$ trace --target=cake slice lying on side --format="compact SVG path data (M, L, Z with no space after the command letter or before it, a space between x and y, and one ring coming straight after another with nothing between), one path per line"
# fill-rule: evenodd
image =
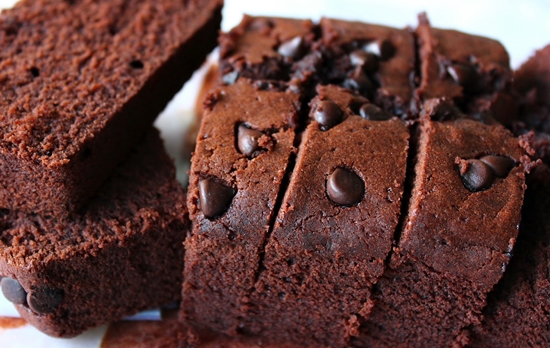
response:
M222 0L190 1L173 0L109 1L24 0L0 14L0 176L0 207L5 208L67 215L83 206L131 150L167 103L214 47L221 17Z
M190 172L188 196L188 206L193 225L192 235L186 240L185 266L182 307L184 320L197 331L209 330L235 335L242 329L241 323L245 312L246 300L252 290L259 268L261 255L273 218L276 203L291 156L295 137L294 129L298 122L299 103L297 94L281 91L275 86L241 78L234 84L220 88L209 96L198 137Z
M407 215L400 238L384 275L376 285L373 298L374 306L370 318L361 327L362 334L353 345L363 347L380 347L405 345L413 347L465 345L468 341L466 329L471 325L479 323L488 294L504 273L517 236L524 191L524 170L522 162L524 151L517 138L501 126L489 126L467 119L445 122L433 122L426 117L421 122L412 192Z
M348 90L332 85L317 87L318 96L311 102L310 123L303 134L294 169L266 248L259 275L250 298L249 309L244 321L243 332L266 343L277 344L295 344L299 346L335 347L346 346L351 336L357 334L361 318L367 317L372 306L370 298L372 286L382 274L399 219L405 178L409 133L403 122Z
M0 264L1 288L6 298L15 304L22 317L42 331L52 336L69 337L74 336L89 328L134 314L142 310L169 304L180 299L183 267L183 242L189 227L184 192L175 178L175 168L165 152L157 131L151 130L139 146L102 187L97 195L85 208L82 213L74 213L65 218L52 215L27 214L6 209L0 210Z

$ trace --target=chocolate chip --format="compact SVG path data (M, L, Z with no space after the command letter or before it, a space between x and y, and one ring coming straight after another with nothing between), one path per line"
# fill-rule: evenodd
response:
M355 50L349 54L350 62L353 66L361 66L364 71L368 73L375 72L378 68L378 57L371 53L366 52L362 50Z
M389 120L391 117L391 115L380 108L373 104L368 103L363 105L362 105L360 109L359 108L359 113L361 117L368 120L379 121Z
M393 56L395 52L394 46L387 40L376 40L365 45L362 49L366 52L371 53L377 56L382 60L387 60Z
M14 279L8 277L4 277L0 282L1 289L4 295L7 300L15 304L23 305L26 304L26 299L27 293L18 281Z
M244 125L241 124L238 128L238 133L237 140L238 150L243 154L248 156L252 156L259 148L258 141L260 137L262 137L263 133L259 131L248 128Z
M374 85L369 78L361 68L362 67L357 67L350 75L349 77L345 79L343 83L343 87L351 90L356 91L364 95L371 96L375 89Z
M363 197L365 188L363 180L355 173L345 168L337 168L328 176L326 186L327 195L334 203L345 206L350 206L359 203Z
M228 73L227 73L222 76L222 82L227 85L229 85L234 84L237 80L239 76L239 72L237 71L233 71Z
M281 44L278 49L278 53L282 55L284 57L293 58L297 58L301 52L302 48L303 39L299 36L298 36L294 38Z
M473 67L464 64L458 63L453 63L452 65L448 66L446 70L451 77L455 80L455 82L462 86L467 86L471 85L473 81L475 76L475 72Z
M489 166L483 162L474 158L469 160L464 160L460 161L459 166L460 175L461 175L463 183L470 191L474 192L483 190L491 186L494 180L494 176Z
M515 164L515 161L509 157L492 155L488 155L479 159L490 167L494 175L501 178L505 178L509 172Z
M235 192L232 188L216 182L211 178L199 180L199 189L200 208L205 216L210 218L220 215L228 209L235 194Z
M322 130L327 130L340 123L343 119L344 115L340 107L335 103L331 101L322 101L318 103L313 115L315 120L319 123Z
M63 301L64 295L63 291L58 289L54 289L47 287L46 287L33 291L27 295L27 302L30 308L35 312L39 314L45 314L53 312L61 303Z

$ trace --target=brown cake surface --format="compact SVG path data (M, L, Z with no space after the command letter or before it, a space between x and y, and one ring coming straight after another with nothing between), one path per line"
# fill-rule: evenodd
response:
M5 209L0 210L0 269L2 291L8 300L12 301L23 318L42 331L53 336L72 337L89 328L148 309L168 304L180 298L183 267L183 242L189 226L184 193L175 178L175 169L171 160L164 151L158 132L150 130L139 146L104 185L82 213L74 213L65 218L52 215L27 214Z
M351 335L357 334L360 318L368 316L371 305L370 299L371 287L383 273L385 260L390 250L399 216L405 177L409 133L402 121L386 113L363 98L356 97L351 92L336 86L318 86L318 96L311 102L310 123L303 134L294 169L267 246L258 279L254 286L242 331L247 334L260 337L265 342L284 344L294 343L300 346L345 346ZM375 120L364 119L353 111L357 107L375 110L385 117ZM335 113L341 113L343 119L329 126L321 120L320 113L328 117Z
M484 317L483 324L475 327L471 347L518 347L522 346L539 347L549 346L550 340L548 314L550 310L550 280L549 276L550 258L550 249L548 245L550 238L550 219L547 211L550 206L550 169L545 165L538 167L528 178L528 184L517 246L514 251L514 256L506 273L496 290L491 294L488 304L483 313Z
M377 284L373 299L375 303L371 316L362 328L362 334L355 346L408 346L412 347L464 345L468 342L465 331L470 325L479 323L488 293L499 280L506 268L517 235L524 190L524 170L521 162L524 152L517 139L501 126L488 126L466 119L448 122L433 122L426 118L421 122L413 186L407 215L400 238L382 279ZM485 163L489 155L505 160L494 169Z
M453 30L438 29L431 26L425 14L419 16L419 24L415 32L418 39L418 51L420 62L420 82L415 94L422 100L445 97L455 101L464 111L470 114L477 114L477 118L484 121L488 118L493 118L504 124L509 125L517 116L517 106L510 93L512 74L509 63L509 56L504 47L497 41L487 38L468 34Z
M299 102L297 94L277 90L276 86L269 87L241 78L235 84L219 88L208 97L207 110L203 117L191 166L188 196L188 206L193 225L192 235L186 240L185 268L182 306L185 320L200 331L206 329L235 335L240 331L247 298L252 290L260 263L260 258L272 221L277 199L287 168L290 157L294 150L293 144L295 136L294 129L298 121Z
M166 104L201 63L206 55L214 46L221 15L222 0L184 2L175 0L105 1L24 0L0 14L0 130L0 207L35 212L52 212L57 215L78 209L87 201L130 151Z
M400 116L409 111L410 103L413 95L415 67L415 48L414 37L410 31L359 22L352 22L333 19L323 18L320 23L323 44L328 47L333 65L327 78L333 83L339 80L347 86L353 87L363 94L368 94L371 100L389 112Z

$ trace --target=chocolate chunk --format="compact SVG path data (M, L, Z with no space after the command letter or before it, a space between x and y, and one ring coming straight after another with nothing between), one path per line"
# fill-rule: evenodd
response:
M455 80L455 82L462 86L468 86L472 84L475 76L475 72L473 67L464 64L458 63L453 63L452 65L448 66L446 70L451 77Z
M355 173L345 168L337 168L327 177L326 190L327 194L334 203L345 206L351 206L360 202L364 194L365 188L363 180Z
M481 158L479 160L489 166L493 173L495 175L501 178L505 178L509 172L515 164L515 161L509 157L492 155L488 155Z
M369 53L362 50L355 50L349 54L350 62L353 66L361 66L364 71L368 73L375 72L378 68L378 57L372 53Z
M296 58L300 55L302 48L303 39L299 36L298 36L294 38L281 44L278 49L278 53L285 57L292 58Z
M365 45L362 49L366 52L371 53L377 56L382 60L387 60L393 56L395 52L395 48L389 41L385 40L376 40Z
M61 303L64 297L63 291L58 289L53 289L48 287L44 287L44 288L33 291L27 295L27 302L30 308L35 312L39 314L45 314L53 312Z
M364 95L371 96L375 89L374 85L369 78L361 68L362 67L357 67L348 78L345 79L343 83L343 87L351 90L356 91Z
M251 157L255 152L259 150L258 140L263 134L262 132L248 128L244 125L241 124L238 129L238 137L237 141L238 149L241 153Z
M373 104L368 103L363 105L359 108L359 113L361 117L368 120L379 121L389 120L392 116L391 115L380 108Z
M228 73L227 73L222 76L222 82L227 85L231 85L231 84L235 83L239 76L239 72L237 71L233 71Z
M480 191L486 189L491 186L494 180L494 176L489 166L483 162L479 160L475 159L471 159L466 161L464 160L460 161L459 166L460 175L461 175L463 183L470 191L475 192Z
M4 295L7 300L15 304L23 305L26 304L26 299L27 293L18 281L14 279L8 277L4 277L0 282L1 289Z
M315 120L319 123L322 130L327 130L340 123L343 119L344 115L340 107L335 103L331 101L320 101L317 105L314 115Z
M211 178L198 181L199 190L200 208L205 216L211 218L220 215L228 209L235 194L235 192L232 188L216 182Z

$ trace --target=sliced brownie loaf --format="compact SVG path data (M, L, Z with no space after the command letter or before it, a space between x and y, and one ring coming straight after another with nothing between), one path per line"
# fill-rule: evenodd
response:
M189 227L184 192L175 178L175 170L171 160L164 151L158 132L150 131L139 146L102 187L97 195L80 214L74 213L65 218L52 215L27 214L5 209L0 210L0 262L1 288L7 299L14 303L23 318L42 331L53 336L72 337L87 329L143 310L168 304L180 298L183 267L183 242Z
M222 0L192 1L173 0L107 1L24 0L0 14L0 181L0 207L61 215L80 208L127 155L166 104L201 63L208 52L214 47L221 17Z
M298 61L308 52L314 38L312 21L295 19L267 17L255 17L245 16L240 24L229 32L221 35L220 40L220 68L223 82L227 84L234 83L238 77L245 77L254 79L289 80L294 62Z
M488 294L501 277L507 265L517 236L524 191L524 170L522 162L524 151L517 138L501 126L488 126L472 120L464 119L447 122L433 122L426 117L421 122L412 192L407 215L399 241L383 276L373 291L374 307L368 320L361 328L362 335L354 342L354 346L369 347L403 346L412 347L435 347L462 346L468 342L466 328L480 322Z
M415 93L419 99L424 100L435 98L446 97L454 101L468 114L475 114L475 117L488 123L487 119L491 117L508 126L517 116L517 105L510 92L511 88L512 74L509 64L509 57L504 47L497 41L483 37L467 34L453 30L438 29L431 27L426 15L422 13L419 17L419 24L415 32L418 39L418 52L420 63L420 83Z
M514 256L506 273L496 289L491 295L487 306L484 311L483 325L476 326L470 347L544 347L550 345L550 323L548 316L550 309L550 216L548 212L550 205L550 168L543 164L527 177L528 187L526 194L518 242L514 252Z
M246 312L246 300L252 290L259 270L261 254L274 218L273 214L290 158L294 150L295 128L298 121L299 95L291 92L278 91L277 86L240 78L235 84L219 88L209 96L198 137L190 172L188 196L188 206L193 225L192 235L186 240L186 248L182 306L184 320L199 331L209 330L236 335L241 329L241 321Z
M322 37L322 43L329 60L327 75L324 80L331 83L339 83L368 97L376 104L393 114L404 117L406 113L410 112L410 104L413 94L415 70L415 44L413 34L408 30L403 30L358 22L353 22L324 18L320 22Z
M370 298L372 286L383 273L385 260L391 248L393 237L399 218L405 178L409 133L403 122L360 97L354 96L351 92L336 86L318 86L318 95L311 103L311 122L303 134L295 166L262 260L258 278L251 296L241 332L274 344L296 344L300 346L346 346L351 335L357 335L361 317L367 317L372 306Z

